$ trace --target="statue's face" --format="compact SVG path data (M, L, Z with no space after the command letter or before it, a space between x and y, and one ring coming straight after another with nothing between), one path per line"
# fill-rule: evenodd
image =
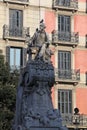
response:
M45 29L43 25L42 27L40 24L40 30L44 30Z
M40 23L40 30L43 31L46 27L44 23Z

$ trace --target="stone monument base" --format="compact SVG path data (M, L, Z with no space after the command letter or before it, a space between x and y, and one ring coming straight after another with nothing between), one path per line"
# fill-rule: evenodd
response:
M28 130L62 130L58 127L32 127Z
M55 83L55 76L54 69L53 65L51 61L51 55L53 54L49 47L49 40L47 35L44 29L45 29L45 26L42 19L40 22L40 30L36 30L35 34L29 42L29 44L27 52L29 55L29 59L26 65L21 72L19 83L17 88L16 105L15 119L14 121L13 130L67 130L67 128L62 126L62 120L60 112L58 109L54 109L51 96L51 90ZM38 47L38 51L36 48L36 54L35 59L32 59L33 57L32 47Z

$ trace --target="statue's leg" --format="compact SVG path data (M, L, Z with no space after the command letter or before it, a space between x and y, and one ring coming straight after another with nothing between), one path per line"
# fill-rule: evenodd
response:
M46 45L44 43L42 47L41 48L41 49L39 53L39 57L44 57L45 53Z

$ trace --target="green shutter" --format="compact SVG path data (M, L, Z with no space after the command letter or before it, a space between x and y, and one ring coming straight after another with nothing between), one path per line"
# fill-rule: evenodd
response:
M10 46L7 46L6 49L6 63L7 61L9 65L10 63Z
M23 66L27 65L26 64L27 58L27 48L23 48L22 50L23 54Z
M23 20L23 11L22 10L10 9L9 12L9 23L10 35L13 36L22 36Z

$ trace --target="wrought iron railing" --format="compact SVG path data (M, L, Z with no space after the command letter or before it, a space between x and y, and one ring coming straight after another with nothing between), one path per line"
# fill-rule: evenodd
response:
M7 1L11 2L9 1L13 1L12 2L16 1L19 2L17 1L22 2L29 2L29 0L3 0L6 2Z
M17 37L26 38L26 35L29 34L29 28L25 27L27 28L23 27L24 28L11 28L7 25L4 25L3 30L3 36L4 38Z
M25 2L29 2L29 0L18 0L18 1ZM16 1L17 1L17 0L16 0Z
M76 10L78 9L78 0L53 0L53 6L56 7L63 7L72 8Z
M10 66L10 71L12 72L16 70L20 72L21 66L13 65Z
M66 79L70 80L69 79L72 81L76 81L80 80L80 70L79 69L77 70L67 70L55 69L55 78L59 80L59 79L62 80L68 80Z
M20 66L14 65L10 65L10 72L12 73L16 72L20 73L23 69L25 66Z
M71 80L75 80L73 81L78 80L79 82L80 78L80 70L79 69L77 70L64 70L54 69L55 71L55 78L56 78L64 80L70 79ZM20 73L20 69L21 70L26 66L23 66L11 65L10 68L11 71L18 70Z
M77 115L67 114L63 114L62 117L62 121L63 125L70 126L68 127L73 126L77 127L75 126L78 125L80 127L87 127L87 115L81 114Z
M57 43L59 41L63 42L61 41L65 42L69 42L73 44L73 43L76 44L74 43L78 44L79 42L79 36L78 32L76 33L72 32L74 33L68 32L62 32L54 30L52 33L52 42L55 43L56 42Z

